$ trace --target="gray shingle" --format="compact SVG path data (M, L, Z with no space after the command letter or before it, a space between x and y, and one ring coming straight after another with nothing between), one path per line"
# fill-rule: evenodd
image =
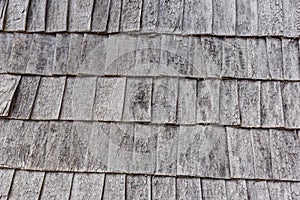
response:
M21 0L23 1L17 0L9 0L7 7L5 18L5 28L3 28L7 31L25 31L26 23L26 19L28 11L29 4L29 0Z
M94 6L93 10L92 19L91 30L94 32L105 32L107 28L109 14L110 0L94 0Z
M142 5L143 1L141 0L122 0L122 4L121 23L121 31L125 31L123 32L130 31L137 31L140 29L141 21Z
M144 0L143 2L142 15L141 26L141 30L144 32L153 32L157 30L158 24L158 12L159 0L155 1L149 0Z
M188 53L189 51L187 65L188 65L186 69L188 70L186 74L187 76L192 77L202 78L207 77L207 65L206 67L204 63L208 58L204 59L204 49L202 48L201 37L191 36L189 38L189 48Z
M12 49L13 38L13 34L9 33L1 33L0 36L0 73L5 72L7 72L9 68L8 67L8 63L10 55L11 55ZM0 5L2 2L6 2L5 1L1 1Z
M127 175L126 178L126 199L135 199L150 200L151 198L151 176L139 175Z
M300 70L299 51L299 40L293 39L282 39L283 62L283 69L284 79L287 80L299 80L300 78Z
M3 30L4 26L4 21L7 7L8 3L8 0L3 0L2 2L1 0L0 7L0 30Z
M288 182L267 182L269 192L270 196L270 199L279 199L292 200L291 193L290 183Z
M284 12L283 21L284 26L283 24L284 30L283 28L284 34L285 36L294 37L299 36L300 34L300 25L299 21L300 17L299 8L299 3L298 1L290 0L285 0L287 1L283 1L283 14Z
M67 73L77 75L79 71L81 56L81 50L83 42L83 34L71 34L70 36L69 43L69 47L67 61L68 62L67 69Z
M1 200L8 199L9 192L13 179L14 173L15 171L11 169L0 169L0 180L1 184L0 187L0 198Z
M247 183L248 195L249 199L253 200L257 200L270 199L269 191L267 186L267 182L266 181L250 180L252 181L247 181Z
M106 174L105 177L105 181L103 194L102 199L105 200L116 199L121 200L125 200L126 198L125 193L126 195L126 175L114 174Z
M203 179L202 180L202 194L203 200L208 200L212 199L217 200L226 200L226 189L225 182L226 181L222 180Z
M282 47L282 43L281 39L277 38L268 38L266 39L267 47L268 60L269 72L271 77L269 78L276 79L282 79L283 77L283 62Z
M56 47L54 53L54 59L53 63L52 74L67 74L68 72L68 61L69 51L70 35L68 34L56 34Z
M45 31L46 21L46 4L47 4L46 0L31 0L30 2L30 6L29 6L27 19L26 30L28 32L38 32Z
M243 36L250 36L257 35L258 24L257 1L258 0L240 0L236 1L236 10L237 8L236 17L236 35Z
M47 0L47 8L46 27L46 31L49 32L62 32L67 30L67 22L68 12L67 12L69 5L69 0Z
M122 2L121 0L110 0L110 4L109 17L107 27L107 32L110 33L117 32L119 31L120 23L121 12Z
M300 199L300 182L292 182L290 183L291 187L291 192L292 200L296 200Z
M287 82L282 84L282 90L283 106L283 110L285 122L285 127L288 128L300 128L300 120L299 116L300 110L300 82Z
M188 200L186 199L193 200L200 200L202 199L201 190L201 183L200 178L177 178L176 181L176 199L183 200Z
M175 177L153 177L152 180L152 199L155 200L175 200L176 198L176 181Z
M226 186L226 195L228 200L248 200L248 196L246 181L244 180L229 180L225 182Z

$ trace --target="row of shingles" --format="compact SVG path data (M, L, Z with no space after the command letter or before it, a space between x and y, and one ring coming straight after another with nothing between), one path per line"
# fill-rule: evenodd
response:
M278 182L264 181L242 180L218 180L194 178L181 178L157 176L134 175L114 174L73 173L49 172L40 172L28 171L0 169L0 179L3 183L0 188L0 197L4 199L26 198L35 199L47 199L51 198L60 199L92 199L96 198L107 199L197 199L243 199L272 199L276 200L283 199L288 199L295 200L300 197L299 182Z
M299 132L282 130L224 128L211 126L179 126L166 125L162 126L139 124L91 122L42 122L9 120L1 122L1 140L3 145L1 151L1 165L20 168L43 170L106 172L123 172L128 173L190 176L202 177L281 180L299 180L300 148Z
M235 2L234 0L227 1L223 0L203 0L195 2L191 1L166 1L162 0L154 2L137 0L133 1L126 0L120 1L87 0L83 1L75 0L58 2L51 0L45 1L27 0L22 2L14 1L3 1L0 5L1 10L0 21L0 30L17 31L42 31L55 32L60 31L81 32L85 31L102 32L137 31L141 30L147 32L172 33L199 34L229 35L248 36L282 36L295 37L299 36L299 3L293 0L274 2L267 2L260 0L244 0Z

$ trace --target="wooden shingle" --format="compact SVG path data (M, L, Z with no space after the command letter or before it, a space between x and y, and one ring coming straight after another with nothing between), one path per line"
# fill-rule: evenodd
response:
M49 32L60 32L67 31L68 21L67 23L68 15L69 0L47 0L47 8L46 27L46 31Z
M8 199L9 191L13 180L13 176L15 172L15 170L9 169L0 169L0 181L2 184L0 186L0 198L1 200Z
M226 189L225 182L226 181L222 180L203 179L202 178L202 183L201 181L202 187L202 194L203 200L207 200L211 199L218 200L226 200Z
M137 31L140 29L141 21L142 5L143 1L141 0L122 0L122 4L121 23L121 31L127 32L125 31Z
M200 178L177 178L176 181L176 199L184 200L185 199L201 200L202 199L201 190L201 182Z
M94 0L94 6L93 10L91 28L92 32L105 32L107 29L108 20L109 14L110 0Z
M9 31L25 31L26 25L26 19L29 7L29 0L21 0L23 1L17 0L10 0L8 3L6 10L5 19L5 26L4 30Z
M126 199L137 199L150 200L151 198L151 176L139 175L127 175L126 178Z
M152 199L157 200L175 200L176 198L176 181L175 177L155 177L155 175L152 179Z
M105 181L103 194L102 199L105 200L116 199L121 200L125 200L126 198L126 175L120 174L106 174L105 177Z
M282 90L283 106L283 110L285 123L285 127L288 128L300 128L300 120L299 116L300 110L300 83L298 82L288 82L282 84Z
M243 36L250 36L257 35L258 27L258 21L257 4L257 0L239 0L237 1L236 2L236 10L237 8L236 17L236 35Z
M47 1L45 0L31 0L30 3L30 7L29 5L27 20L26 31L29 32L40 32L45 31L46 21L46 11Z

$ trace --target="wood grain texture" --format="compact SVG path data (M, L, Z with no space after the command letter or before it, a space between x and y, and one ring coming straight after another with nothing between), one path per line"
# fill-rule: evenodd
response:
M190 34L211 34L212 32L212 18L213 14L212 9L212 1L210 0L202 0L198 1L186 0L188 1L184 1L183 23L183 33Z
M9 33L1 33L0 36L0 71L1 73L9 71L10 67L9 69L8 65L9 67L8 62L12 51L13 35L14 34Z
M165 33L180 33L182 30L183 7L183 1L181 0L160 0L158 15L158 32Z
M203 78L208 76L207 73L207 66L203 63L207 60L205 59L204 58L204 49L202 48L201 37L194 36L190 36L189 39L189 51L188 56L187 69L189 70L189 74L188 72L187 76L192 77Z
M254 176L254 157L252 147L250 130L246 129L239 129L227 127L226 129L228 141L228 149L229 153L230 169L231 177L236 178L253 178Z
M121 31L137 31L140 29L141 21L142 5L143 1L141 0L123 0L122 3L121 23Z
M10 0L8 3L6 12L5 17L5 26L4 30L9 31L25 31L26 25L26 19L28 11L29 4L29 0Z
M72 183L73 175L72 173L49 172L48 173L47 171L45 178L42 193L40 198L43 200L52 199L58 199L65 200L69 199L70 192Z
M58 119L62 100L65 84L66 78L64 77L42 77L41 80L37 95L31 118L34 119Z
M155 177L155 175L152 179L152 199L155 200L175 200L176 198L176 178L174 177Z
M213 26L212 30L213 34L220 35L235 35L236 29L236 2L233 0L228 0L230 1L224 0L214 0L213 3Z
M196 104L197 96L196 98L197 90L196 92L197 87L196 84L197 84L196 80L190 79L179 79L179 89L178 87L179 92L178 97L177 118L177 122L180 124L195 124L196 120Z
M45 31L46 21L46 11L47 1L45 0L31 0L28 12L26 30L28 32L40 32Z
M20 171L16 171L14 177L10 194L9 199L38 199L42 186L43 181L45 174L44 172L40 172Z
M8 199L9 191L13 180L13 176L15 172L14 170L10 169L0 169L0 181L2 184L0 186L0 198L1 200Z
M109 14L110 0L94 0L94 6L92 15L91 30L93 32L105 32L107 29L108 20Z
M141 26L141 30L144 32L154 32L157 30L158 24L158 15L160 0L154 0L156 1L150 0L144 0L143 2L142 15Z
M158 129L157 150L157 161L156 174L172 175L176 175L177 167L177 149L178 143L179 127L177 126L167 125L163 125L165 126L159 126Z
M201 190L201 183L200 178L177 178L176 181L176 199L183 200L200 200L202 199Z
M226 190L225 181L223 180L216 180L206 179L202 179L202 183L201 181L202 187L202 199L204 200L208 200L212 199L217 200L226 200Z
M150 200L151 198L151 176L141 175L127 175L126 178L126 199L131 199Z
M39 76L22 76L20 83L17 90L16 91L14 100L11 108L10 117L14 118L25 119L29 119L30 115L31 114L34 102L38 87L39 86L40 78Z
M47 0L47 8L46 27L46 31L49 32L62 32L67 30L67 23L69 0Z
M283 71L284 79L287 80L299 80L300 78L300 70L299 51L299 40L291 39L282 39L282 43L283 61Z
M271 182L267 182L268 187L271 200L272 199L281 199L292 200L291 191L290 183L288 182L275 182L269 181Z
M285 125L286 128L299 128L300 126L300 121L299 117L300 109L300 83L298 82L286 82L288 83L283 83L281 87L282 87L283 108L283 109Z
M262 82L261 85L261 126L264 127L282 127L284 126L284 122L282 102L282 97L280 85L280 82Z
M273 178L283 180L299 180L300 174L299 168L300 158L300 151L299 136L296 131L276 130L270 130L270 138L271 152L272 166Z
M151 110L152 88L152 79L148 78L128 78L127 80L127 84L125 93L124 108L123 117L123 121L150 121L151 119Z
M258 27L258 21L257 4L257 0L238 0L240 1L236 1L236 10L237 8L236 17L236 35L243 36L248 36L257 35Z
M108 22L107 27L107 32L110 33L119 32L120 28L121 11L122 5L122 1L120 0L110 0L110 6Z
M74 31L77 32L90 31L91 29L92 13L94 1L92 0L70 0L69 3L69 15L68 26L68 30L72 32Z
M4 21L7 7L8 3L8 0L3 0L2 2L1 0L0 7L0 30L3 30L4 26Z
M283 28L284 26L283 32L285 36L294 37L299 36L300 34L300 21L299 23L300 17L300 1L288 0L287 1L283 1L283 14L284 12L283 21Z
M220 81L218 80L199 80L197 84L197 114L197 123L219 123L219 103L220 95Z
M75 33L70 35L69 43L69 47L67 61L68 65L67 66L67 73L77 75L79 71L80 66L81 54L81 50L83 43L83 34L79 34Z
M269 191L267 186L267 182L265 181L260 181L257 180L253 181L247 181L247 186L249 199L253 200L257 200L270 199Z
M240 116L238 99L237 82L236 80L224 80L221 82L220 97L220 106L219 111L220 109L220 115L219 120L220 118L220 124L227 125L239 125L240 123Z
M225 182L226 186L226 193L227 199L232 200L248 200L248 196L246 181L244 180L229 180Z
M154 79L153 93L152 108L152 122L157 123L176 123L177 100L178 90L178 79L174 78L156 78L158 79Z
M300 199L300 183L298 182L292 182L290 183L291 187L291 192L292 200L296 200Z
M118 174L106 174L105 177L105 181L103 194L102 199L105 200L116 199L121 200L125 200L126 190L126 175Z
M241 124L244 127L260 127L261 118L260 109L260 82L258 81L239 81L238 84L238 89L239 95L238 93L239 101L239 108L240 112Z
M102 198L102 196L104 185L104 180L105 174L100 174L86 173L80 174L82 173L75 173L72 185L72 190L70 195L71 199L93 199Z
M266 40L267 46L268 62L270 77L273 79L277 79L281 80L283 77L283 63L282 44L281 39L277 38L267 38Z
M68 72L68 61L69 51L70 35L68 34L56 34L56 45L54 53L54 59L53 63L52 74L56 75L57 74L67 74Z

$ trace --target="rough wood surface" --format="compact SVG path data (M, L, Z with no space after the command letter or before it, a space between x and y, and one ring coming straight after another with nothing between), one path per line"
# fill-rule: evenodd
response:
M268 182L267 183L270 196L270 199L281 199L292 200L291 194L291 190L290 183L288 182L270 182L272 181Z
M104 180L105 174L97 174L89 173L83 174L79 173L75 173L74 176L70 198L71 199L101 199L102 197L103 190L104 186Z
M31 118L34 119L58 119L62 100L65 84L66 78L64 77L42 77L36 98Z
M151 119L151 109L152 87L152 79L148 78L128 78L127 81L127 85L125 93L124 109L123 116L123 120L126 121L150 121Z
M282 102L282 97L280 85L280 82L262 82L261 85L261 126L264 127L282 127L284 126L284 122Z
M73 74L77 75L79 71L81 56L81 50L83 42L83 34L71 34L70 37L69 48L67 60L68 64L67 71L68 74Z
M8 33L1 33L0 36L0 73L5 72L7 72L9 68L8 67L8 62L12 51L13 35L14 34Z
M143 3L142 15L141 26L141 30L144 32L153 32L157 30L158 24L158 9L160 1L158 0L152 1L154 0L144 0Z
M28 11L29 4L29 0L9 0L5 16L5 28L3 28L7 31L25 31L26 25L26 19Z
M258 25L257 1L258 0L240 0L236 1L236 10L237 8L236 17L236 35L245 36L250 36L257 35Z
M177 178L176 181L176 199L181 200L200 200L202 199L201 190L201 183L200 178Z
M10 169L0 169L0 181L2 184L0 186L0 198L1 200L8 199L9 191L12 183L13 177L15 171Z
M216 180L206 179L202 179L202 183L201 181L202 187L202 199L204 200L208 200L212 199L217 200L226 200L226 190L225 181L223 180Z
M143 1L141 0L123 0L122 3L121 23L121 31L138 31L140 28L141 21L142 5Z
M256 181L247 181L247 186L249 199L253 200L257 200L270 199L269 191L267 186L267 182L265 181L260 181L254 180Z
M47 172L45 178L42 193L40 199L45 200L49 199L53 199L68 200L69 198L71 187L73 176L73 174L71 173L50 172Z
M47 0L47 8L46 27L46 31L49 32L59 32L66 31L67 29L67 25L68 5L69 0Z
M230 200L248 200L248 196L246 181L244 180L229 180L227 181L226 182L226 191L227 199Z
M282 90L283 106L283 110L285 123L285 127L288 128L300 128L300 120L299 116L300 110L300 83L298 82L288 82L282 84Z
M110 0L94 0L94 6L93 10L91 28L92 32L105 32L107 28L109 14Z
M4 0L0 2L0 30L3 30L4 26L4 21L7 7L8 3L8 0Z
M31 0L28 12L26 30L28 32L40 32L45 31L46 21L46 11L47 1L45 0Z
M151 198L151 176L139 175L127 175L126 178L126 199L131 199L150 200Z
M18 85L21 77L19 76L4 74L5 75L0 75L0 116L8 116L11 106L12 101Z
M291 0L285 0L287 1L283 1L283 14L284 12L283 21L283 28L284 26L283 32L285 36L294 37L299 36L300 34L300 21L299 23L300 15L300 3L299 1Z
M107 32L109 33L118 32L120 27L121 9L122 5L122 1L118 0L110 0L110 4L109 17L107 27Z
M69 13L68 30L72 32L90 31L91 29L92 13L94 1L92 0L70 0L69 3Z
M153 177L152 180L152 199L155 200L175 200L176 198L176 181L175 177Z
M126 198L126 191L125 187L126 181L126 175L114 174L106 174L105 177L105 182L103 194L102 199L105 200L116 199L121 200L125 200Z
M250 130L246 129L239 129L227 127L226 129L228 141L228 149L229 153L230 169L231 177L236 178L253 178L254 176L254 158L252 145L251 141L251 137Z
M298 182L292 182L290 183L291 187L291 192L292 200L296 200L300 199L300 183Z
M204 49L202 48L201 37L191 36L189 38L189 44L187 69L189 70L188 76L191 77L204 78L208 76L207 73L208 73L207 68L207 66L203 63L209 58L204 59Z
M159 126L158 129L157 150L157 163L156 172L157 174L172 175L176 175L177 167L177 157L178 135L178 126L166 125L162 126Z
M269 68L270 78L275 79L279 79L280 81L283 77L283 61L282 48L282 44L281 39L277 38L267 38L266 41L267 45L268 63Z
M196 96L197 90L196 92L197 87L196 84L197 84L196 80L190 79L180 79L179 82L179 89L178 87L179 92L178 97L178 101L177 122L181 124L195 124L196 120L196 102L197 98Z
M176 123L177 100L178 90L178 79L174 78L156 78L158 79L154 79L153 97L152 104L152 122L157 123Z
M192 34L211 34L212 32L212 18L213 14L212 9L212 1L210 0L203 0L197 1L188 0L184 1L183 24L183 33Z
M235 35L236 27L236 2L233 0L214 0L213 3L213 29L212 27L213 34L222 35Z
M282 39L283 62L283 69L284 79L287 80L299 80L300 78L300 67L299 48L299 40L289 39Z
M171 1L165 0L160 0L158 15L158 31L164 33L179 33L182 31L182 27L183 7L183 0L169 0Z
M68 61L69 51L70 35L68 34L56 34L56 46L54 54L54 58L53 65L52 74L67 74L68 72Z
M16 91L15 96L15 100L14 100L11 108L10 117L14 118L29 119L30 115L31 114L34 102L38 87L39 86L40 78L39 76L22 76L20 83L17 90Z

